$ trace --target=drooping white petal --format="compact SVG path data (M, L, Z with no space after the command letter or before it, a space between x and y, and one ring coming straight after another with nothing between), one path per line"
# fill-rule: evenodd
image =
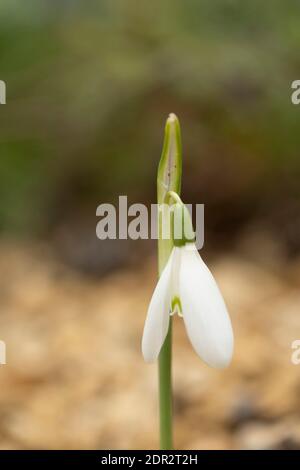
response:
M150 302L144 327L142 342L142 352L146 362L152 362L156 360L158 356L167 334L169 325L169 317L171 301L171 278L174 252L174 248L159 279Z
M171 280L171 293L172 297L171 301L172 300L174 296L179 298L180 294L179 289L179 278L181 263L181 248L177 247L174 247L172 253L172 259Z
M233 352L233 335L231 323L224 300L212 275L200 256L196 248L191 250L191 244L188 244L181 248L181 265L179 282L180 288L180 295L184 320L188 336L197 354L210 366L220 368L226 367L230 363Z

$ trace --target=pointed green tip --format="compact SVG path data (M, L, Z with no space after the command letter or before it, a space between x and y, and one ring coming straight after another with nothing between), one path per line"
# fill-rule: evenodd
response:
M170 113L166 121L166 124L165 133L168 134L170 133L172 135L173 133L173 139L175 133L180 134L180 126L178 118L174 113Z
M171 123L176 121L179 122L177 117L176 114L172 113L170 113L168 117L167 122Z
M166 122L165 131L164 143L157 176L158 190L158 199L161 203L165 195L168 190L172 190L180 194L180 192L182 165L182 158L181 141L180 126L178 118L174 113L170 113Z

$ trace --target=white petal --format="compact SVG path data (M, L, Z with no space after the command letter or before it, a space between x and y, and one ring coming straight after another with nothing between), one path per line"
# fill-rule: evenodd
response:
M150 302L144 328L142 343L142 352L146 362L152 362L156 360L158 356L167 334L169 325L169 318L171 299L171 276L174 253L174 250L173 250L157 284Z
M179 277L181 262L181 255L182 249L178 247L174 247L172 253L172 260L171 281L171 294L172 296L171 301L173 297L179 297L180 293L179 292Z
M180 295L183 313L183 317L189 338L197 354L210 366L220 368L226 367L230 363L233 352L233 335L231 323L224 300L214 279L211 273L203 261L196 249L190 249L191 243L182 248L180 278Z

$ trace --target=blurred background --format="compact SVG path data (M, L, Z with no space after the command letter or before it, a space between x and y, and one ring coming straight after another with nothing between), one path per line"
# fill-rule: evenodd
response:
M0 448L38 449L77 448L158 448L156 365L145 365L140 352L140 341L148 303L156 281L155 241L101 241L96 238L96 207L103 202L117 203L119 195L128 195L128 202L155 203L156 173L162 145L164 124L170 111L177 114L181 122L184 156L182 197L186 203L205 203L205 244L201 253L220 285L231 314L236 338L235 356L231 367L223 372L211 370L198 359L187 341L182 321L175 318L174 351L174 384L175 446L181 449L300 449L300 367L291 363L292 342L300 337L300 220L300 159L300 109L291 103L291 82L300 78L300 7L294 0L274 0L271 6L257 0L171 0L144 2L129 0L26 0L2 0L0 4L0 77L7 85L7 104L0 107L0 338L7 344L7 365L0 366Z

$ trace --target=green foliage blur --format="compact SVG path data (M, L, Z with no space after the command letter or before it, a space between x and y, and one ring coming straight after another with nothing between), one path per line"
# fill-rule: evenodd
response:
M161 149L164 123L169 112L175 112L180 118L183 136L184 160L183 194L187 202L205 202L210 228L218 232L220 226L240 227L253 218L267 220L284 237L287 232L291 245L298 248L300 232L295 233L291 225L299 211L300 141L300 108L291 104L291 81L300 78L300 6L293 0L266 2L255 0L153 0L149 3L130 0L47 0L2 0L0 7L0 78L7 83L7 104L0 107L0 231L41 236L71 218L95 217L96 206L102 202L115 202L119 194L127 194L131 201L154 202L156 171Z

